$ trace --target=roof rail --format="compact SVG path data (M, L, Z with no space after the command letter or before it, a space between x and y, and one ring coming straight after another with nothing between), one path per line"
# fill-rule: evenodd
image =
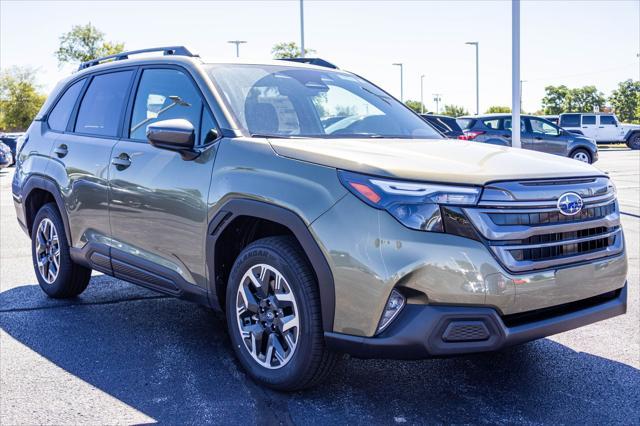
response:
M319 66L334 69L339 69L337 66L325 60L320 58L315 58L300 57L296 58L285 58L279 59L285 61L290 61L294 62L303 63Z
M150 48L124 52L99 58L84 62L79 65L78 71L112 60L115 61L128 59L130 55L152 52L163 52L164 55L172 55L193 57L197 57L199 55L191 53L185 46L170 46L164 47Z

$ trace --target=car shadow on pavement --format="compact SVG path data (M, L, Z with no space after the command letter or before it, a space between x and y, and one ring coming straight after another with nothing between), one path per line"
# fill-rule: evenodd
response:
M345 359L325 383L308 391L285 394L264 389L251 382L236 363L226 334L224 320L211 311L186 302L164 297L112 278L97 276L83 297L70 301L54 301L45 298L37 285L20 286L0 293L0 327L14 339L74 376L162 423L180 424L223 423L299 424L318 423L515 423L629 423L638 418L640 402L640 371L628 365L586 353L581 353L547 339L500 352L455 358L418 361L393 361ZM75 409L71 400L66 401L70 411ZM25 381L38 379L25 377Z

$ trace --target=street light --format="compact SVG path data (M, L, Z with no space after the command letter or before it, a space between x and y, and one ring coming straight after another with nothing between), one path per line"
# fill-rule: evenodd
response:
M515 148L521 148L521 127L520 117L521 113L520 102L521 97L520 76L520 0L512 0L511 7L512 5L512 131L511 146Z
M403 64L401 63L394 63L391 65L398 66L399 66L400 70L400 98L401 102L404 102L403 93Z
M424 106L423 87L423 83L425 75L421 75L420 78L420 94L421 110L421 114L424 114Z
M479 115L479 42L467 42L464 44L476 46L475 47L476 53L476 115Z
M435 101L436 105L436 114L439 114L439 103L442 99L441 98L441 94L433 94L434 98L432 99Z
M228 43L237 45L236 46L236 56L238 59L239 55L239 45L247 43L247 41L239 40L229 40Z
M304 15L303 4L303 0L300 0L300 20L301 30L300 28L301 33L300 38L301 36L301 57L303 58L305 57L305 53L304 32Z

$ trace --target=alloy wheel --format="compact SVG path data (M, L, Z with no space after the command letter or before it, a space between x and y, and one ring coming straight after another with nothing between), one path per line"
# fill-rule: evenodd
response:
M296 349L300 332L298 309L295 297L289 284L282 274L278 270L267 264L258 264L250 268L243 276L239 285L236 298L236 315L240 334L246 349L257 363L268 369L278 369L286 365L291 359Z
M589 163L589 157L586 153L582 152L577 152L579 153L574 154L573 159L584 162Z
M39 225L36 234L36 258L38 270L41 276L47 284L52 284L58 276L60 267L60 248L58 234L53 222L48 218L44 218Z

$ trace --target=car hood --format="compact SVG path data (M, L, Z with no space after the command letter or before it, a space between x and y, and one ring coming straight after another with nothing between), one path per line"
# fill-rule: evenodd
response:
M467 141L448 140L392 139L356 139L270 138L270 142L274 150L281 156L345 170L384 177L425 181L482 185L492 181L505 180L577 177L604 175L601 171L588 164L558 156L531 151Z

